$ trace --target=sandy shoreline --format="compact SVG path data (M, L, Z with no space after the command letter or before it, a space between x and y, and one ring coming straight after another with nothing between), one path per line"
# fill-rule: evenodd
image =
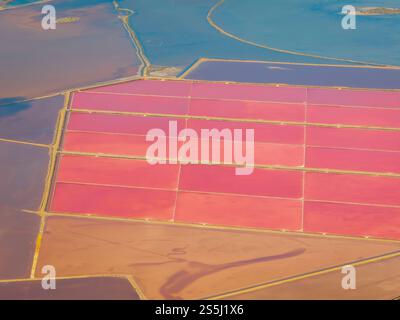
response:
M369 16L386 15L400 15L400 8L394 8L376 7L359 7L361 8L356 8L356 11L357 15Z

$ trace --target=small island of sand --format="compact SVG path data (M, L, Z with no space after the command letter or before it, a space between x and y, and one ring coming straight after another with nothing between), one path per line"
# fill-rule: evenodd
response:
M356 14L359 15L368 16L387 15L400 15L400 8L394 8L376 7L360 7L356 8Z

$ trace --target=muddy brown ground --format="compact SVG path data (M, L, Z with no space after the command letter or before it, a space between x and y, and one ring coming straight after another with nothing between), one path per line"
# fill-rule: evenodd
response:
M56 9L57 19L70 18L79 18L79 20L68 23L58 23L55 30L43 30L41 26L41 20L43 16L41 12L43 5L39 4L0 12L0 30L6 31L0 33L0 43L8 44L1 47L0 58L0 98L19 97L36 97L83 86L92 85L97 82L108 81L137 74L140 64L135 48L117 15L110 1L99 2L89 1L51 1Z
M38 215L23 211L28 210L37 211L41 201L48 166L49 156L49 149L0 141L0 279L9 279L29 276L31 268L33 255L37 234L39 230L40 218Z
M31 281L0 283L0 300L9 300L13 299L22 300L83 300L138 300L138 296L126 278L108 277L94 278L64 279L56 279L56 289L43 290L41 281Z
M385 260L356 267L356 288L345 290L341 287L341 282L344 275L339 270L322 275L318 275L312 277L246 293L229 296L227 299L310 299L314 300L319 299L366 299L370 300L385 299L394 299L400 296L400 257Z
M345 239L264 232L221 230L172 225L164 225L149 223L102 220L83 218L57 217L53 216L47 219L43 241L39 257L38 272L43 265L54 265L58 276L94 275L99 274L127 274L132 275L148 299L190 299L206 297L254 285L324 268L395 251L400 249L400 244L379 241Z

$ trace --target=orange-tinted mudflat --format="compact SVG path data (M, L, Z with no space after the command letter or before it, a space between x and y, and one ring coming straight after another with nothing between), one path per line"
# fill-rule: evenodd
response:
M21 300L137 300L140 298L127 279L120 277L92 277L90 278L81 277L69 279L56 279L56 290L43 290L41 280L10 282L0 283L0 300L10 300L14 299Z
M380 241L345 239L265 232L222 230L174 225L160 225L151 223L99 220L89 218L49 217L46 224L37 272L38 277L42 266L50 264L56 267L58 277L69 276L106 274L124 274L132 276L147 298L156 299L202 298L218 294L321 269L365 259L399 250L400 244Z
M400 257L396 257L366 264L357 267L357 284L355 290L344 290L341 285L343 275L339 269L322 275L317 275L303 279L293 281L283 284L244 293L239 293L230 295L225 299L309 299L316 300L320 299L347 300L354 299L377 300L381 299L386 300L398 298L400 290Z
M305 87L222 83L185 80L139 80L99 87L74 93L61 149L68 153L60 157L50 209L54 212L136 218L236 226L400 239L400 232L398 227L400 204L400 129L395 117L400 110L400 92L393 91L309 88ZM235 176L235 167L223 165L224 158L216 165L191 165L169 164L153 166L145 162L146 152L153 141L146 141L146 134L152 129L162 129L168 137L176 138L183 128L194 130L199 137L203 129L231 130L254 130L254 160L256 167L250 176ZM229 147L222 144L208 151L224 153ZM178 155L168 148L167 159L176 159ZM170 121L176 122L177 132L170 132ZM198 155L202 149L198 139ZM333 116L328 120L325 111Z

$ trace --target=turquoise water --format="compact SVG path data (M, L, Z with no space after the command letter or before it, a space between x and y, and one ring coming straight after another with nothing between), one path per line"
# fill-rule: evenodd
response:
M57 1L53 1L49 0L50 1L42 0L14 0L12 1L7 3L6 7L16 7L30 4L34 4L43 2L43 5L48 4L52 4L57 6L55 7L70 8L77 7L80 3L82 7L85 7L89 5L93 5L103 3L107 3L112 4L112 0L80 0L82 1L76 0L72 0L62 1L62 4ZM0 0L0 5L2 5L4 1Z
M121 7L132 9L135 13L130 18L130 22L137 34L144 48L145 53L153 65L187 66L200 57L283 61L325 63L329 63L329 61L279 53L247 45L225 36L210 26L206 19L208 11L218 1L214 0L119 0ZM234 20L228 19L229 23Z
M272 46L277 48L313 54L385 64L400 65L400 15L374 16L357 16L357 30L343 30L341 26L342 15L340 13L343 6L349 4L361 7L372 6L400 8L400 0L354 0L350 1L336 0L250 0L245 1L237 0L226 0L220 7L215 10L213 17L214 21L225 30L238 36L257 43Z
M357 30L342 30L341 25L341 7L351 1L345 0L227 0L214 11L213 20L227 31L247 40L281 49L331 57L384 64L400 65L400 15L386 16L363 16L357 17ZM145 53L153 65L188 66L200 57L318 63L342 63L332 61L282 53L260 48L239 42L220 33L209 24L206 19L209 10L218 0L120 0L120 5L135 12L130 21L144 48ZM400 7L400 0L352 0L351 4L358 6L377 6ZM79 1L64 1L62 7L76 5ZM111 0L103 1L90 0L83 3L113 2ZM12 4L20 4L33 1L17 0Z
M39 2L39 0L15 0L10 2L5 6L9 6L12 7L17 6L24 5L32 3ZM6 2L4 1L0 1L0 5L4 3L2 2Z

